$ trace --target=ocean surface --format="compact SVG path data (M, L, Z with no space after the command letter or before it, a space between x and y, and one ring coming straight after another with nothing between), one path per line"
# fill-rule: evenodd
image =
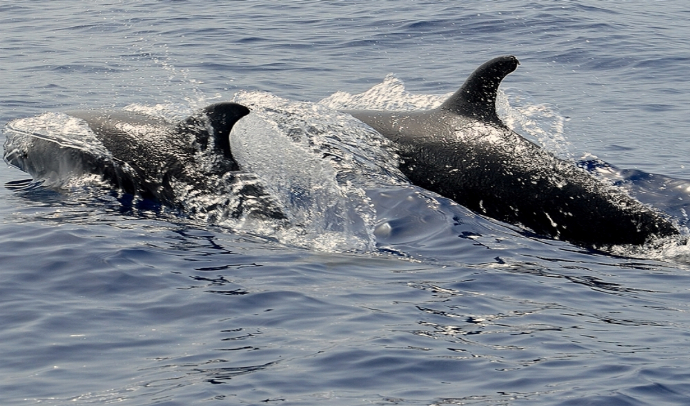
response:
M498 55L516 55L522 64L501 84L500 113L507 125L561 157L588 167L595 175L668 214L686 235L690 202L690 78L690 9L681 1L464 2L395 0L369 1L58 1L0 3L0 125L29 117L41 117L45 125L61 126L59 112L87 108L137 109L180 118L210 103L233 100L268 106L283 127L308 124L279 121L310 110L307 137L329 132L343 137L316 139L320 145L350 151L345 163L314 161L293 143L258 132L245 147L243 161L263 177L298 221L277 233L270 223L229 223L200 218L81 179L55 188L28 182L29 175L5 164L0 171L0 396L3 405L690 405L690 248L682 238L642 248L597 252L533 235L519 228L477 215L447 199L407 184L389 165L388 147L364 148L367 129L332 115L332 109L364 102L401 108L425 108L443 101L480 64Z

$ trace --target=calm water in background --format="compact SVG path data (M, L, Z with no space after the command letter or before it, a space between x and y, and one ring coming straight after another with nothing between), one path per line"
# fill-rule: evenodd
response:
M379 252L335 253L287 247L244 232L194 225L156 205L127 205L106 193L59 193L47 190L17 191L1 188L0 196L0 404L311 404L634 405L687 404L690 399L690 315L690 254L686 246L635 254L636 259L590 253L564 243L530 238L512 228L482 220L486 235L466 234L453 218L474 224L470 215L444 200L434 211L402 196L391 211L405 218ZM621 167L689 179L689 110L690 14L682 2L509 2L473 3L402 1L358 2L109 2L52 2L0 5L0 121L75 108L170 103L196 107L231 98L237 90L261 90L295 100L317 101L339 90L360 93L394 72L412 93L441 94L454 91L475 67L496 55L516 54L523 65L503 83L504 93L534 106L546 106L565 120L564 142L558 145L576 158L588 153ZM28 175L9 167L0 170L0 183L25 179ZM663 194L650 199L666 210L672 205Z

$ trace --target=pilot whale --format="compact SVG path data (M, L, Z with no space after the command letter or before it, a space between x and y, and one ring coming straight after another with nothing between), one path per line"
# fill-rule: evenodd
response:
M502 80L519 66L519 61L513 56L501 56L488 61L475 70L458 90L438 108L425 111L386 111L364 110L347 112L394 142L401 158L400 169L412 183L451 199L476 212L491 218L531 229L534 233L588 247L601 248L622 244L642 244L654 238L676 235L680 233L666 217L615 188L600 181L570 162L562 160L511 130L503 123L496 112L497 91Z
M570 162L560 159L509 129L496 114L497 91L502 80L520 64L514 56L503 56L488 61L475 70L457 92L436 109L421 111L346 111L392 141L401 159L400 168L412 183L448 198L482 215L526 228L539 235L567 241L581 246L599 248L622 244L642 244L654 238L677 235L679 231L664 215L628 196L622 191L602 182ZM145 114L129 111L70 111L67 116L85 121L105 154L74 147L35 133L6 137L4 160L41 180L68 174L95 174L126 192L156 199L171 206L179 206L182 199L209 191L209 196L232 192L240 197L230 215L237 216L244 210L260 217L279 219L286 218L259 182L237 182L238 187L219 187L219 180L241 174L230 147L230 131L236 123L251 112L241 104L227 102L214 104L179 122L172 122Z
M89 174L98 175L106 182L127 193L154 199L173 207L181 206L180 195L217 194L229 186L239 198L234 200L236 206L230 210L231 216L240 216L244 212L261 218L284 219L284 215L260 184L255 182L232 182L232 177L243 175L230 150L229 134L235 123L250 112L248 108L236 103L225 102L210 105L180 122L171 122L156 116L128 110L83 110L65 112L66 116L84 120L97 140L96 145L101 153L44 134L20 132L8 135L5 145L4 159L10 164L30 174L36 180L59 183L60 179Z

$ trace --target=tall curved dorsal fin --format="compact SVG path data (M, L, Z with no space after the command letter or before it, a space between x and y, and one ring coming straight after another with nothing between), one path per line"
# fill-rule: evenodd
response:
M241 118L249 114L250 110L246 106L231 102L222 102L207 106L202 111L206 116L215 132L215 137L216 147L224 152L227 156L231 156L230 150L229 137L230 132L235 123Z
M178 126L184 127L193 132L197 135L197 140L204 149L207 148L209 141L212 143L211 147L218 151L222 152L227 158L232 158L232 154L230 150L229 137L230 132L235 123L241 118L249 114L250 110L246 106L231 102L222 102L207 106L198 113L191 116L181 122ZM207 123L213 130L213 134L209 134L206 130Z
M471 116L480 119L493 122L497 124L502 124L496 113L495 101L496 102L498 88L501 82L507 75L515 70L520 63L515 56L502 56L490 60L479 67L470 75L460 89L456 92L439 107L442 109L461 115Z

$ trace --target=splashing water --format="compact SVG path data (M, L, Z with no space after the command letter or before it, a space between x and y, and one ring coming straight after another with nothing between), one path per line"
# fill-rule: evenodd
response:
M38 162L34 162L32 170L40 182L45 186L51 188L66 188L77 187L84 183L88 170L80 159L75 159L75 152L86 154L96 162L104 162L112 159L111 154L97 138L84 121L62 113L46 113L38 116L13 120L5 126L4 131L7 136L4 147L4 157L7 162L11 162L29 164L21 158L31 154L43 144L54 144L58 146L50 156L39 157ZM30 168L19 168L28 172Z
M294 102L263 92L239 92L233 101L249 106L252 112L237 123L230 135L231 151L243 171L208 177L208 190L200 191L182 182L172 182L177 207L192 220L272 239L288 245L331 252L354 251L372 251L418 234L420 230L399 226L412 216L426 223L439 215L433 234L455 222L456 216L438 210L439 197L413 187L398 170L398 159L390 142L364 124L337 109L372 109L417 110L438 107L449 95L417 95L407 92L401 80L389 75L383 82L360 94L337 93L317 103ZM65 151L77 151L101 162L111 161L113 157L83 121L60 113L50 113L39 116L11 121L5 129L9 139L5 146L7 155L27 153L38 140L60 144ZM507 96L500 91L496 107L505 123L558 155L571 158L564 135L564 119L550 106L532 104L527 96ZM92 185L103 186L98 177L72 163L67 153L56 171L43 173L43 185L53 188L71 188ZM150 106L132 104L124 109L175 122L193 113L192 106L176 103ZM398 204L387 197L424 202L411 213L392 207ZM281 211L287 218L279 220L246 214L268 207ZM685 257L688 250L665 247L662 257ZM200 155L197 160L201 166L213 164L205 161L214 157ZM478 225L464 225L479 236ZM474 215L464 212L465 222ZM491 225L492 233L503 233ZM263 195L247 191L264 190Z
M234 101L249 106L253 113L238 122L231 132L230 140L233 153L241 168L257 175L279 202L291 225L291 229L280 237L280 241L304 244L327 250L374 250L376 242L373 234L376 218L376 211L366 193L367 189L387 186L408 184L397 168L397 160L388 141L352 117L313 103L291 102L266 93L243 93L236 95Z
M252 114L239 121L230 136L233 154L243 171L224 174L209 173L205 178L205 188L199 189L178 179L171 179L172 201L168 203L192 220L275 239L285 244L328 251L375 251L376 243L374 235L376 212L366 190L397 186L407 186L408 182L397 168L398 161L389 142L368 127L351 117L317 104L292 102L263 93L240 93L234 99L252 108ZM36 117L14 121L4 129L8 135L7 158L32 152L30 162L46 163L45 170L31 172L48 187L55 188L102 186L97 168L107 165L126 168L128 163L115 160L99 139L82 120L63 114L50 113ZM174 122L191 114L190 108L176 104L147 105L127 105L126 110ZM218 158L198 153L194 159L200 169L213 166L209 160ZM281 211L288 220L256 215L260 210Z
M379 110L404 110L402 111L433 109L441 105L452 93L440 96L434 95L429 95L413 94L405 90L404 82L393 75L389 74L385 78L383 82L374 86L368 90L362 93L354 95L346 92L340 91L320 101L319 104L333 109L346 110L366 109Z
M573 156L569 151L570 145L564 134L565 120L553 106L545 104L536 104L528 94L521 94L518 90L512 89L510 97L499 88L496 104L497 112L504 124L518 133L531 139L541 146L562 158L572 160ZM438 107L453 94L452 92L441 95L435 95L413 94L405 90L404 82L390 73L381 83L360 94L352 94L340 91L320 101L319 104L335 109L344 110L369 109L374 110L397 110L404 111L433 109Z

